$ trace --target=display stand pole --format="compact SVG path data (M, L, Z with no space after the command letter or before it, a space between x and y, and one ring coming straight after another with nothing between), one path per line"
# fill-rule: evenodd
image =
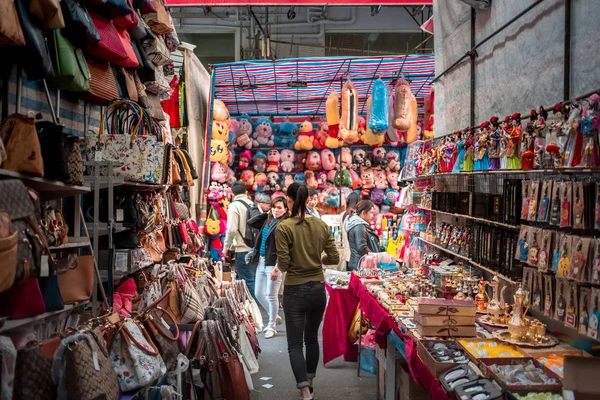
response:
M360 359L361 353L362 333L363 310L360 310L359 330L358 347L357 369L357 377L360 377L361 365L361 357Z

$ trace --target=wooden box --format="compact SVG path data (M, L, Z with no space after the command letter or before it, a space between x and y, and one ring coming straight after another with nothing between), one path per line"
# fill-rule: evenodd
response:
M476 337L476 329L475 325L460 326L456 325L450 326L424 326L417 323L417 331L421 336L436 337Z
M417 311L422 314L426 314L442 316L446 315L459 316L469 316L476 317L476 307L473 301L457 300L451 300L439 298L419 298L418 301Z
M521 358L493 358L479 359L480 363L480 369L486 377L493 379L507 391L547 391L560 390L562 387L562 381L560 377L552 371L541 364L535 359L527 357L523 357ZM542 369L547 376L556 380L557 384L529 385L522 385L512 384L504 381L493 371L489 368L492 365L508 365L525 364L529 362L531 360L536 367Z
M441 374L446 371L461 364L455 363L450 363L438 362L431 354L426 346L426 343L443 343L449 345L455 345L458 349L458 346L454 340L440 340L438 341L417 341L417 351L420 358L427 367L436 378Z
M444 315L445 316L427 314L415 313L415 318L416 322L424 326L464 326L475 325L475 316L466 316Z

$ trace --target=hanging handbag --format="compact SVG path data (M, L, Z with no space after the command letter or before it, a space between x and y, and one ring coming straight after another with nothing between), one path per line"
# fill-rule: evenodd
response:
M150 27L154 33L160 34L164 34L172 32L174 28L169 17L169 13L166 9L162 0L153 0L152 3L156 11L151 13L151 8L146 7L142 10L142 14L144 19Z
M88 301L91 297L93 291L94 277L94 260L93 256L79 256L72 254L65 258L59 259L59 272L58 279L61 296L66 304L78 303Z
M31 278L24 282L15 285L7 291L0 294L0 316L5 316L11 319L21 319L33 317L45 313L46 309L43 296L40 287L39 283L37 278Z
M15 6L12 0L0 0L0 46L21 46L25 45L25 41L22 29L19 20Z
M180 301L181 319L181 323L190 323L203 320L205 306L191 282L186 281L181 289Z
M162 67L157 66L155 70L155 80L149 81L145 81L144 84L148 93L154 94L160 96L170 91L170 86L164 75ZM162 105L161 108L162 111Z
M41 148L44 167L44 175L46 179L52 180L56 180L76 185L83 185L83 163L78 136L63 134L63 126L54 123L49 121L40 121L35 124Z
M50 42L53 58L53 64L55 75L54 81L58 87L66 90L78 92L84 92L89 90L89 81L90 73L82 50L73 46L63 35L61 30L55 29L50 37Z
M87 102L98 105L104 106L113 99L118 98L118 92L116 80L108 62L97 60L91 57L86 57L88 68L90 72L90 78L89 83L90 89L82 96Z
M45 306L46 312L58 311L64 309L64 303L61 294L58 281L58 270L52 257L49 257L48 261L49 265L49 276L38 278L41 292L42 292L43 299Z
M140 247L135 249L131 250L132 270L136 271L153 265L155 261L146 248Z
M101 38L88 12L85 7L75 0L61 0L61 6L65 22L65 28L61 31L71 42L78 47L82 47L88 44L95 44L99 42Z
M52 399L55 390L52 378L52 367L53 357L60 343L61 338L53 338L43 342L34 341L30 343L24 348L18 350L15 371L15 377L13 389L13 400Z
M128 16L134 11L130 6L126 0L86 0L88 6L93 7L94 11L99 14L108 19L112 20Z
M151 338L156 345L163 360L168 370L173 370L177 363L177 357L180 353L178 341L179 337L179 326L174 324L175 330L174 334L170 332L170 326L162 316L169 315L171 320L176 319L170 312L157 305L150 308L145 309L140 318Z
M52 206L44 206L42 214L41 224L46 241L51 246L59 246L67 242L68 226L64 221L60 212Z
M98 43L86 45L85 49L86 53L120 66L128 67L126 66L121 64L127 64L128 55L122 43L121 38L117 29L110 20L106 19L88 9L88 12L99 34L101 39Z
M158 95L147 92L147 97L149 105L148 111L152 118L156 120L161 121L165 120L165 116L161 104L160 100Z
M190 155L187 150L181 149L180 150L180 151L184 156L186 160L189 167L190 172L192 179L193 180L198 179L198 175L193 163L193 161Z
M117 26L124 29L128 29L135 28L138 24L138 16L134 8L131 0L124 0L127 4L128 8L133 11L127 15L113 19L113 23Z
M44 167L39 139L35 128L34 119L31 117L19 114L13 114L0 123L0 139L4 144L8 158L1 165L3 169L19 172L41 177L44 177Z
M145 386L155 383L166 374L167 369L155 345L152 341L145 329L141 329L136 321L130 319L126 319L119 324L118 330L113 339L110 352L110 356L113 363L113 367L117 375L121 391L125 392L142 388Z
M130 35L133 40L142 40L150 36L152 32L143 19L142 17L137 18L136 26L128 29Z
M129 98L134 102L138 102L138 93L134 75L136 74L135 71L127 70L121 67L121 74L123 75Z
M94 331L82 331L63 339L56 353L53 363L53 379L57 387L58 399L71 400L118 400L120 396L117 376L103 340Z
M162 252L157 245L153 233L145 234L141 239L142 247L146 251L153 263L160 263L162 260Z
M50 53L47 43L41 29L31 21L29 12L26 5L27 0L15 0L14 3L18 14L26 45L19 49L19 62L22 66L29 80L51 79L54 75Z
M170 59L170 54L168 49L161 35L155 35L150 32L150 36L145 39L141 41L142 46L146 54L152 63L157 66L163 66L169 63Z
M29 11L33 17L37 18L37 19L45 29L61 29L65 27L65 23L62 12L59 0L29 0Z
M0 269L0 292L6 291L14 284L17 266L18 233L13 226L8 212L0 209L0 260L2 260L2 266Z
M138 68L139 64L138 57L132 46L131 38L127 30L119 27L116 28L121 44L125 51L127 58L121 63L117 65L127 68Z
M164 37L165 42L169 51L174 53L177 49L180 43L177 33L175 29L174 29L170 32L165 34ZM173 21L170 14L169 15L169 19L171 23L171 25L173 25Z
M149 105L149 102L146 91L145 92L145 87L141 81L137 73L136 72L133 76L137 91L138 98L138 102L144 109L148 109Z

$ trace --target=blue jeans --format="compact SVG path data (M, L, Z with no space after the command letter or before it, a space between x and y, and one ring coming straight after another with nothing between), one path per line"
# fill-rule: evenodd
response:
M275 329L279 308L279 300L278 296L280 287L282 282L282 273L280 273L277 280L271 280L271 274L275 267L273 266L265 266L265 261L264 257L260 257L256 272L255 285L255 297L263 308L268 312L268 322L267 327Z
M246 256L249 252L235 252L235 264L237 279L241 280L245 280L248 288L253 297L256 298L254 293L255 291L255 270L249 266L246 262Z
M318 340L318 331L321 324L326 306L326 295L324 283L319 282L310 282L300 285L289 285L285 287L283 298L289 358L296 381L298 389L309 386L308 379L316 377L316 371L319 361L320 350ZM306 360L303 351L304 344L306 348Z

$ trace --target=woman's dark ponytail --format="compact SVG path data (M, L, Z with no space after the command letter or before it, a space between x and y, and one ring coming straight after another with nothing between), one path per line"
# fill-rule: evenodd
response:
M296 182L294 182L288 187L287 192L288 197L291 197L294 201L294 205L291 211L291 217L299 217L299 221L297 224L302 223L305 219L307 211L306 203L308 198L309 193L308 188L306 185Z

